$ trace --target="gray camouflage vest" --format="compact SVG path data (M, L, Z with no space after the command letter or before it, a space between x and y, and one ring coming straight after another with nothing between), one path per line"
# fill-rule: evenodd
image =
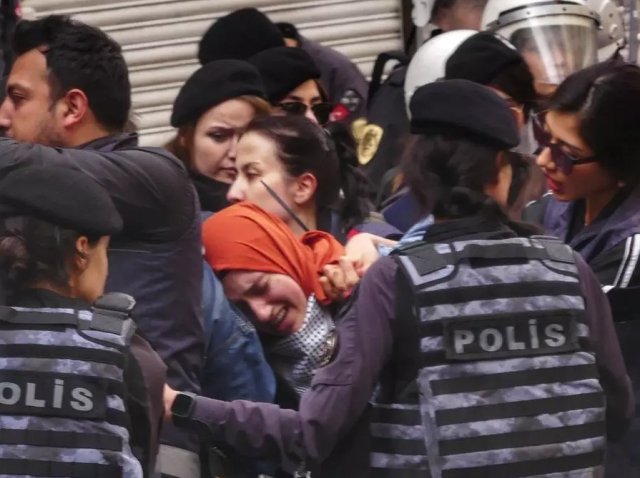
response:
M123 380L125 353L135 329L129 314L136 301L123 294L108 294L97 301L92 312L67 309L29 309L13 307L0 307L0 476L11 476L90 478L142 478L143 472L140 464L131 451L129 418L125 407L126 393Z
M605 444L605 418L604 395L599 383L594 354L590 351L582 292L572 249L550 238L516 238L498 241L474 240L444 244L420 244L403 248L398 253L398 330L394 360L373 401L371 476L395 478L519 478L523 477L588 478L602 476Z

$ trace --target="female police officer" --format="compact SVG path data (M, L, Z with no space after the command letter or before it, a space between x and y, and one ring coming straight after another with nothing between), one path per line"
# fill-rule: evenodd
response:
M110 236L120 231L123 223L107 192L85 175L57 167L23 167L9 174L0 183L0 278L8 306L0 307L0 468L5 475L58 476L108 476L147 477L154 471L162 412L161 392L165 377L164 364L146 342L137 335L129 313L135 302L128 296L113 294L102 297L108 272L107 251Z
M429 84L416 91L411 103L413 132L420 136L406 164L406 177L424 212L436 216L422 241L399 251L395 257L381 259L369 269L336 323L339 350L330 365L317 369L309 390L301 396L299 411L282 410L273 405L215 401L165 389L165 405L175 423L203 430L245 452L278 455L287 471L305 471L320 461L321 471L313 476L349 476L332 459L349 448L349 462L365 455L370 459L358 476L393 477L441 476L446 478L547 476L584 469L582 476L595 476L602 464L605 435L605 394L609 434L620 434L627 423L631 394L606 301L592 274L565 244L550 240L520 238L507 224L499 204L505 204L512 175L502 153L519 143L515 119L507 103L490 90L460 79ZM370 421L370 439L338 443L360 420ZM375 390L371 418L366 408Z

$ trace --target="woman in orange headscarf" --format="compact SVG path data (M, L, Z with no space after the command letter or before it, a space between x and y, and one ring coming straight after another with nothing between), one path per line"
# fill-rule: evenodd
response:
M328 265L337 264L346 251L328 232L312 231L297 239L290 228L279 218L250 203L240 203L224 210L204 222L203 239L206 260L221 279L228 298L242 307L263 338L267 359L276 373L299 396L309 384L314 370L330 360L336 345L335 328L329 306L332 301L325 291L321 279Z

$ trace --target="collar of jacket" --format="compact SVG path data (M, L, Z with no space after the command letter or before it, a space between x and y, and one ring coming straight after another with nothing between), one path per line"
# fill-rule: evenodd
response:
M602 211L598 217L589 225L584 227L569 243L572 248L581 254L588 263L607 250L621 243L629 237L640 232L640 183L632 189L621 190ZM545 216L544 226L546 234L554 236L566 241L573 214L578 201L561 202L552 197L549 201Z
M519 236L513 230L503 223L496 219L489 219L478 215L465 218L449 220L441 222L437 222L429 226L423 240L427 243L443 243L456 241L477 239L482 240L498 240L512 238Z
M201 205L201 210L216 213L232 204L226 198L230 185L214 179L195 171L189 171L190 176L196 189Z
M116 134L103 137L87 142L77 148L80 149L88 149L97 151L106 152L122 149L130 148L138 146L138 133L118 133Z
M17 292L8 298L7 302L11 306L33 308L64 308L80 310L91 310L91 305L79 299L70 298L49 290L43 289L37 289L24 289Z

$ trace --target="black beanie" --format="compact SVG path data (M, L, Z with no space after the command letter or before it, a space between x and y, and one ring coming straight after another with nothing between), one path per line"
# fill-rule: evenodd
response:
M484 85L489 85L503 70L512 65L519 64L525 64L525 61L519 52L507 40L488 32L480 32L465 40L450 57L446 63L445 74L445 79L463 79Z
M198 59L202 65L214 61L224 59L232 59L245 60L263 50L286 45L278 28L269 19L266 15L254 8L244 8L233 12L215 21L205 33L200 41L198 53Z
M515 147L521 142L516 118L506 101L488 88L466 80L444 80L422 86L416 90L410 101L411 121L411 131L415 134L447 133L453 131L468 135L476 140L501 150L507 150Z
M266 99L265 91L262 79L257 69L247 62L238 60L219 60L205 65L196 71L184 84L174 102L171 120L171 125L176 128L198 120L207 110L227 100L246 95L255 96Z
M248 59L259 71L264 81L267 97L271 103L277 102L306 81L320 78L321 74L312 57L305 50L285 46L266 50Z
M28 216L40 219L70 230L101 236L113 235L119 233L123 226L122 220L106 189L87 175L78 171L56 166L29 166L17 170L7 175L0 183L0 217Z
M298 30L296 26L290 23L286 22L280 22L275 24L285 39L292 39L297 41L301 38Z

